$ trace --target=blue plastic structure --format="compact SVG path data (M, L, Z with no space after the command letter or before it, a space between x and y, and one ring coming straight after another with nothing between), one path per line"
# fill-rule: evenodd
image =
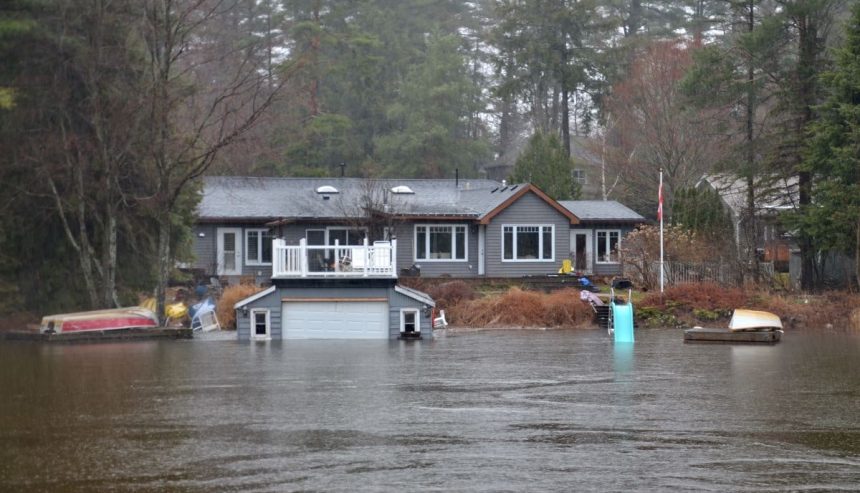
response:
M614 336L615 343L634 343L634 337L633 309L632 298L632 283L626 279L616 279L611 282L610 297L610 306L612 318L612 328ZM615 295L615 289L628 289L628 294L626 302L617 299Z

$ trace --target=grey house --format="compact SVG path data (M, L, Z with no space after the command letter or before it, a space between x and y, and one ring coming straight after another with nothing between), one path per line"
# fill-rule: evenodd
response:
M429 334L433 309L432 299L421 293L396 285L399 276L474 278L502 278L545 275L557 272L564 260L573 259L579 271L601 275L614 275L622 272L616 251L624 235L643 218L616 202L575 201L559 203L531 184L507 185L489 180L370 180L355 178L280 178L206 177L194 233L195 269L234 283L243 280L272 285L265 293L238 303L240 336L285 337L380 337L417 332ZM325 335L311 328L315 316L337 321L342 333L330 328ZM374 328L364 332L356 325L369 320Z
M405 274L426 277L516 277L555 273L565 259L572 259L580 272L614 276L622 271L615 252L624 235L644 218L615 201L555 201L531 184L504 185L490 180L368 180L356 178L278 178L206 177L194 233L195 268L205 274L237 281L242 277L264 284L277 277L292 277L285 270L294 259L283 255L302 244L309 248L309 271L332 272L335 265L334 247L362 247L366 241L372 251L374 241L391 241L393 278ZM353 262L363 263L367 259L347 255Z

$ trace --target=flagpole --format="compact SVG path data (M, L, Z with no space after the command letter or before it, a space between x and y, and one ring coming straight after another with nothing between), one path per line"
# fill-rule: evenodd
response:
M664 246L663 223L663 171L660 167L659 181L658 198L659 203L658 208L660 227L659 240L660 238L660 292L664 293Z

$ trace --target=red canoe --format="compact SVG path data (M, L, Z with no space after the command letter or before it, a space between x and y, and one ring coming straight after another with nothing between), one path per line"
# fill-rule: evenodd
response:
M112 330L158 326L158 320L154 313L147 309L139 307L125 308L82 312L52 315L43 317L40 328L40 333L59 333Z

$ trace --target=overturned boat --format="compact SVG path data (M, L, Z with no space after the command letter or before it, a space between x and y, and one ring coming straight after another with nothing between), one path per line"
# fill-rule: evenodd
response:
M141 307L111 309L51 315L43 317L40 325L39 332L45 334L56 334L77 332L104 331L138 328L153 328L158 326L158 319L152 311Z
M742 309L735 309L728 328L715 328L695 327L684 331L684 342L768 343L775 343L779 341L783 332L781 319L773 313L762 311Z

